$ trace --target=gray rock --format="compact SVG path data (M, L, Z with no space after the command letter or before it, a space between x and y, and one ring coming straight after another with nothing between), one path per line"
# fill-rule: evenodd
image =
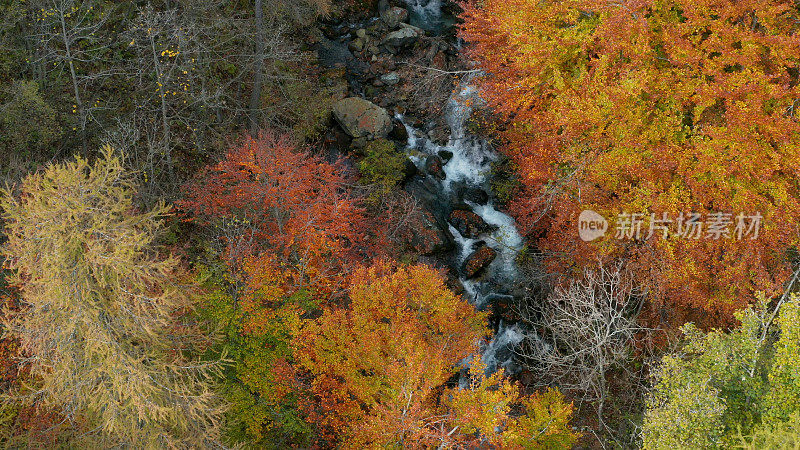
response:
M363 50L364 46L364 39L360 38L357 38L350 42L349 46L348 46L351 51L355 52L359 52Z
M381 20L386 24L388 28L393 29L397 27L402 23L407 21L409 15L407 10L403 8L397 7L393 7L381 13Z
M337 121L348 135L354 138L362 138L373 139L384 138L388 135L392 128L391 118L386 110L366 100L356 97L349 97L336 102L333 106L333 114Z
M381 76L380 79L382 82L388 86L392 86L397 84L400 80L400 78L397 72L391 72Z
M381 43L388 46L398 49L412 46L423 33L420 32L423 30L413 27L404 27L400 29L387 34L384 38Z

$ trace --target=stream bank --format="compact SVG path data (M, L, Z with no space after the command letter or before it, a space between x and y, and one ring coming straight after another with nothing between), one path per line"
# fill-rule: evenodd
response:
M489 373L503 367L511 375L519 370L514 361L514 348L525 337L519 324L514 323L511 311L516 298L514 290L518 275L516 259L524 244L513 219L501 211L490 187L493 169L500 157L485 139L470 132L468 125L471 113L482 102L470 82L477 73L462 59L454 25L458 7L449 1L427 0L381 1L374 16L324 24L317 34L317 51L321 65L346 86L345 93L333 106L334 125L325 137L328 148L344 153L362 148L372 141L387 140L408 157L402 187L423 207L424 217L415 223L414 238L423 240L412 245L420 252L419 261L448 269L451 285L479 310L490 311L490 324L495 336L479 350Z

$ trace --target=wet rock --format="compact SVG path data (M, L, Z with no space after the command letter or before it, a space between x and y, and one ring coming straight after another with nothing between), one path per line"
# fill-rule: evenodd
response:
M437 152L438 156L442 159L443 163L446 164L451 160L453 156L453 152L448 150L439 150L441 151Z
M450 222L459 232L463 236L469 238L475 238L481 234L491 231L495 228L485 222L480 216L473 212L468 210L459 209L452 212L450 216Z
M488 193L484 190L480 188L476 187L466 187L463 193L463 199L479 205L484 205L488 203L489 198Z
M407 10L403 8L399 7L392 7L381 13L381 18L388 28L393 29L397 27L402 23L407 21L409 15Z
M404 162L404 167L403 171L404 175L404 179L408 179L412 177L418 173L418 170L415 164L410 159L406 158Z
M450 231L447 221L451 210L449 202L440 194L440 187L436 181L428 177L414 177L405 184L405 190L418 200L421 206L432 213L433 213L441 229Z
M465 277L469 279L480 275L496 257L496 251L482 243L482 245L466 259L462 268Z
M406 128L403 123L398 120L393 120L393 126L391 131L389 137L394 140L399 141L405 144L408 140L409 136Z
M400 80L400 78L397 72L391 72L381 76L380 79L382 82L388 86L392 86L397 84Z
M442 159L436 155L431 155L426 159L425 164L425 169L428 174L440 180L444 180L446 176L443 167Z
M504 294L492 294L487 297L487 301L491 306L492 316L506 321L513 321L518 319L515 314L514 311L516 301L513 296Z
M457 201L466 201L480 205L484 205L488 203L489 199L488 193L482 188L478 186L469 185L462 182L453 185L453 193L457 199Z
M386 110L366 100L356 97L349 97L336 102L333 106L333 115L346 133L354 138L361 138L374 139L383 138L388 135L392 128L391 118Z
M444 125L433 127L428 133L429 138L435 143L439 145L445 145L448 143L450 135L450 131L448 127Z
M347 71L354 74L359 75L364 73L368 67L367 64L356 58L346 44L328 39L324 36L319 36L319 43L317 49L318 59L323 68L327 68L346 67Z
M489 200L489 195L484 189L478 186L468 184L462 181L458 181L451 184L451 202L453 205L454 209L469 209L468 205L465 201L480 205L485 205Z

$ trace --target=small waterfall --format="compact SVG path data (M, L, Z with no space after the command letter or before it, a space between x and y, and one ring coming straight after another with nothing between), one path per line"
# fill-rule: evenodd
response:
M441 29L442 21L441 0L404 0L408 7L410 14L410 24L429 31L437 32Z
M481 100L473 87L467 81L459 92L452 96L445 110L445 118L452 131L446 145L439 145L429 139L425 133L405 124L408 133L407 154L422 172L427 157L444 151L451 152L452 156L443 167L445 180L437 181L440 195L447 199L453 195L452 188L455 183L464 183L471 187L488 191L491 166L499 157L485 140L469 134L464 127L474 107L480 104ZM517 275L516 257L523 245L523 240L517 229L514 219L495 208L491 201L482 205L462 200L470 209L494 229L475 238L463 237L453 225L449 223L449 229L458 247L456 261L459 268L470 255L477 241L483 241L496 252L497 256L489 266L485 275L479 279L460 278L466 295L478 309L485 309L495 299L506 297ZM513 363L513 348L523 340L524 334L519 324L508 324L501 320L495 335L481 351L481 357L490 374L501 367L512 373L517 369Z

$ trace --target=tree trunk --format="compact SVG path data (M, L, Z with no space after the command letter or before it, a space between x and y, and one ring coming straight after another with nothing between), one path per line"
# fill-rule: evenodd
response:
M170 132L167 103L166 102L166 95L163 77L156 47L153 36L151 34L149 37L154 64L154 68L160 96L162 125L163 131L163 143L169 179L174 182L173 163L171 156Z
M255 31L256 41L253 88L251 93L249 109L250 109L250 131L252 135L256 135L258 131L260 120L260 112L261 93L263 78L263 69L265 46L262 0L254 0L255 16Z
M62 38L65 48L65 54L68 64L74 92L76 110L78 115L80 129L79 138L82 145L84 157L88 157L88 145L86 141L86 134L85 130L87 117L80 93L78 82L71 49L71 42L67 34L64 12L63 9L60 13L59 21L61 26Z

